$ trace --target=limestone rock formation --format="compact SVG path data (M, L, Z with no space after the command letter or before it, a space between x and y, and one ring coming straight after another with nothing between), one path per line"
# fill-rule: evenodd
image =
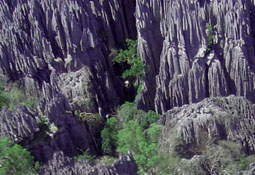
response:
M53 92L42 93L45 85L59 93L70 96L66 90L61 91L63 84L58 82L63 81L63 77L70 81L79 81L85 78L90 78L90 86L91 92L86 89L76 89L75 85L71 91L80 91L72 94L73 101L76 98L86 97L86 93L91 93L96 97L96 106L108 112L118 104L118 95L114 87L118 84L114 75L108 53L110 49L123 46L125 45L125 38L134 38L136 34L135 25L135 20L133 16L135 5L135 1L119 1L115 0L107 1L64 1L60 0L54 1L35 0L31 1L13 0L15 1L1 1L0 5L1 23L0 37L1 37L0 51L1 73L9 77L10 80L22 82L27 96L40 96L45 97ZM80 74L78 78L68 74L71 72L78 72L75 74ZM126 8L128 2L130 9Z
M156 85L155 81L156 76L159 72L160 62L160 56L163 45L163 39L162 35L160 31L160 22L163 17L162 1L146 0L138 0L136 8L136 26L138 34L137 33L138 43L138 53L140 57L144 59L146 65L145 70L144 84L142 93L140 96L139 107L143 109L154 109L154 100L156 92Z
M66 175L73 175L71 174L80 175L116 175L114 174L123 175L135 175L137 170L137 167L133 159L129 156L125 156L127 157L122 156L118 159L111 165L100 165L94 166L86 160L83 160L76 162L69 158L64 156L62 152L56 152L54 155L52 160L50 161L45 165L41 167L39 171L41 175L59 175L57 174Z
M18 0L8 1L2 0L0 4L0 75L6 77L9 84L16 83L22 88L24 93L27 98L37 97L39 104L36 112L31 112L25 108L19 109L12 113L5 109L1 111L0 137L6 136L28 148L38 161L46 162L52 158L55 151L61 151L67 156L77 155L79 149L84 150L88 149L93 153L98 152L98 147L90 128L86 123L79 121L75 112L79 111L91 113L99 113L103 119L107 113L114 111L119 103L119 96L121 96L121 85L115 76L109 55L111 49L116 49L124 47L126 38L136 38L136 33L134 13L135 9L135 0L128 0L92 1L88 0L82 1L76 0L72 1L66 0L34 0L28 1ZM47 127L40 119L47 121Z
M143 91L140 101L142 108L146 109L150 109L154 100L154 107L159 113L163 113L176 106L198 102L207 97L226 96L232 94L239 96L244 96L248 99L254 102L254 43L254 1L249 0L205 1L193 0L195 1L186 0L152 1L138 1L137 6L137 27L138 31L139 53L146 61L148 67L150 67L151 72L146 73ZM151 88L151 84L156 86L156 91L150 90L150 94L146 95L147 90ZM155 65L158 72L151 68L151 64ZM213 43L208 43L211 37ZM157 46L157 52L153 51ZM145 17L147 22L142 21ZM212 32L208 31L211 26ZM152 31L154 35L149 35ZM160 45L163 45L161 50ZM146 8L152 10L145 10Z
M196 104L186 105L174 108L163 115L159 122L163 124L164 128L162 132L162 139L160 143L162 146L162 150L167 151L170 149L175 142L174 140L179 137L188 145L190 145L188 149L195 154L199 154L199 151L202 151L204 145L220 140L227 140L239 143L241 144L244 151L248 154L254 154L255 150L255 139L254 135L255 130L254 126L255 118L255 110L254 105L244 98L240 97L229 96L225 98L210 98Z
M179 143L186 162L191 165L198 174L220 174L222 168L213 157L207 157L212 151L223 153L225 142L233 144L242 150L247 156L255 153L255 82L255 49L254 45L255 33L255 0L119 0L0 0L0 78L6 90L10 89L14 84L18 85L27 99L38 98L37 110L20 105L12 112L4 107L0 112L0 138L7 137L27 148L37 160L43 162L39 174L100 174L104 175L117 174L136 174L137 168L131 156L121 157L111 166L103 165L92 165L86 160L75 162L70 158L88 149L92 154L100 154L100 144L95 135L100 139L100 132L95 131L86 120L82 121L80 114L84 117L98 114L101 121L105 121L108 115L115 114L118 105L128 99L122 99L125 94L124 80L117 74L119 67L112 64L112 56L118 49L126 47L125 38L138 39L138 53L145 63L142 91L136 99L139 107L144 110L154 110L158 113L163 115L159 122L164 126L160 140L160 152L166 154L171 153ZM237 170L239 174L254 174L254 164L250 164L249 169L242 171Z
M185 105L181 107L176 107L170 110L163 115L159 122L163 127L162 134L160 138L160 150L162 155L168 155L177 154L185 159L184 161L190 165L196 171L188 174L215 174L221 174L225 169L235 174L240 174L245 173L240 171L238 161L245 155L252 155L255 151L255 130L254 126L255 120L255 108L253 104L243 97L228 96L230 97L218 97L206 99L196 104ZM247 172L254 172L254 168L251 163L250 168L246 164ZM180 167L181 171L185 171L185 169ZM236 170L237 172L232 172Z
M23 106L20 106L14 113L10 111L6 108L3 108L0 112L0 138L5 137L7 137L17 142L21 142L24 138L29 137L33 137L38 130L39 132L39 128L37 125L36 117L34 112Z

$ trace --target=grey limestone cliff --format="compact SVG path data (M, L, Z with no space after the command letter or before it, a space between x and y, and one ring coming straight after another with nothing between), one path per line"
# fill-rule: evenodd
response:
M93 153L97 153L99 149L94 137L94 133L86 122L79 121L75 112L79 111L91 114L99 113L103 121L106 114L112 112L117 106L122 95L120 80L116 78L109 55L111 49L125 48L125 38L136 38L136 33L134 13L135 9L135 0L130 1L106 0L100 1L82 0L54 0L32 0L28 1L20 0L0 0L0 73L8 83L18 85L27 99L36 98L39 103L36 110L31 112L28 108L22 107L12 112L5 109L1 111L0 137L6 136L28 148L32 154L38 160L45 162L52 159L54 151L61 151L66 156L76 155L80 149L84 150L88 149ZM46 121L48 128L42 123Z
M137 19L138 39L140 44L138 48L141 56L146 60L147 66L151 68L151 63L157 68L146 74L143 93L140 100L141 106L146 109L150 109L154 101L154 107L159 113L163 113L176 106L198 102L207 97L226 96L232 94L239 96L244 96L248 99L254 102L254 35L254 2L249 0L205 1L176 0L164 1L138 1L137 5L138 21ZM151 90L149 95L146 95L147 90L151 88L150 84L156 85L156 90ZM211 34L206 26L212 27L213 32ZM139 15L141 11L145 11L145 17ZM209 44L209 37L213 37L213 42ZM141 19L146 18L147 23ZM157 52L152 51L157 47Z
M114 0L110 1L45 1L37 0L29 1L16 0L12 1L0 1L1 27L0 34L1 38L0 51L1 73L7 76L13 81L21 81L24 87L27 96L39 96L46 97L57 92L67 96L70 101L80 98L89 98L87 94L90 93L94 98L97 107L110 112L118 103L118 96L114 86L118 85L109 58L108 53L110 49L123 46L125 45L125 38L129 37L134 38L136 34L132 9L134 10L135 5L135 1L129 3L129 9L127 9L127 1L118 1ZM85 79L89 80L90 90L86 85ZM68 82L70 85L64 84Z
M162 141L160 142L162 146L162 150L167 151L171 146L174 142L170 140L180 137L189 145L191 150L197 146L202 146L207 143L211 141L221 140L225 140L234 141L241 144L245 152L249 154L254 154L255 150L254 123L255 122L254 118L255 114L254 105L244 98L240 97L229 96L225 98L210 98L196 104L186 105L179 107L174 108L163 115L159 122L165 126L162 132ZM202 148L199 150L202 151Z
M0 115L0 137L6 137L10 138L15 141L18 142L22 141L24 138L29 137L33 137L36 132L39 131L39 128L36 121L35 114L27 108L22 106L15 111L15 113L10 112L9 110L5 108L1 110Z
M43 163L40 174L57 174L60 168L62 174L136 174L136 167L131 156L121 157L111 166L92 165L86 161L74 162L71 157L87 149L94 154L100 152L100 144L95 136L100 137L96 127L91 127L88 122L79 120L80 114L91 116L98 114L103 123L109 114L114 114L121 102L126 100L124 85L124 80L117 74L119 67L112 64L112 54L117 50L126 47L125 38L138 39L138 53L145 63L144 75L142 79L143 86L137 102L140 109L147 110L153 110L163 115L159 122L164 125L160 141L160 149L162 153L168 153L172 151L176 136L181 137L189 147L186 151L190 163L205 162L203 155L199 152L207 149L207 144L219 141L228 141L239 145L246 154L254 154L255 150L254 125L255 108L253 104L255 100L255 50L254 46L255 32L255 0L109 0L0 0L0 77L7 91L17 85L27 99L38 99L38 104L35 110L21 105L17 106L15 110L11 111L4 107L0 112L0 137L7 137L27 148L35 158ZM202 169L201 174L208 174L208 170ZM250 171L245 173L252 174L254 170L251 165ZM218 173L210 170L209 174Z
M177 152L182 157L187 158L183 161L189 162L193 169L197 168L196 172L187 172L183 174L224 174L224 172L230 172L230 174L243 174L246 172L241 172L237 165L234 164L236 160L239 160L242 154L251 155L255 153L255 124L255 109L253 104L243 97L230 96L225 98L221 97L206 99L196 104L186 105L174 108L165 113L159 121L163 126L162 134L160 138L160 150L163 156L173 154L173 152ZM254 165L252 161L249 168L247 164L247 174L254 174ZM230 169L228 165L234 166Z
M58 152L54 153L53 159L50 161L45 165L40 168L39 173L45 175L73 175L71 174L80 175L113 175L117 174L122 175L136 175L137 167L132 158L133 157L127 156L120 156L119 159L115 160L112 165L106 165L108 164L100 165L96 165L96 166L86 160L76 161L76 162L73 160L65 156L61 152Z

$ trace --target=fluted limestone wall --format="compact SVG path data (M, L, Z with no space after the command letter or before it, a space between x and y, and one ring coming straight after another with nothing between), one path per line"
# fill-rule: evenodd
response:
M147 1L146 5L142 3L144 1L138 1L137 6L137 13L146 7L149 9L157 9L159 14L155 16L152 14L146 15L148 19L146 24L139 21L137 22L138 32L143 34L138 37L139 43L148 43L153 38L153 44L159 46L157 41L161 40L163 45L160 55L155 56L152 48L143 44L138 47L140 55L146 59L148 57L159 66L159 71L154 80L148 72L145 77L144 90L140 101L145 109L151 108L151 104L145 104L154 100L154 107L159 113L163 113L175 106L197 102L207 97L224 96L232 94L239 96L244 96L253 102L255 101L254 92L255 88L254 83L254 25L253 21L254 13L254 2L249 0L205 1L176 0L164 1ZM207 53L208 41L208 32L206 26L208 22L213 28L213 37L214 42L211 50ZM151 21L156 21L160 26L160 37L156 35L157 30L150 26L144 35L143 31L139 26L151 24ZM156 91L151 91L150 95L145 95L146 91L150 88L149 84L156 86ZM149 37L145 36L150 34L150 29L154 31L155 35ZM159 38L162 36L163 40Z
M135 5L135 1L119 1L115 0L107 1L75 1L61 0L53 1L35 0L31 1L13 0L13 1L0 1L1 28L0 33L1 40L0 43L0 72L10 78L8 79L22 81L28 96L49 96L50 92L44 93L48 87L67 96L71 100L81 97L86 98L86 93L88 93L88 88L78 89L72 88L68 90L64 89L66 84L58 83L64 79L69 79L70 84L74 84L85 85L81 82L84 78L89 79L91 85L92 93L96 98L95 100L98 106L108 111L118 104L118 95L115 90L114 86L118 84L115 79L112 66L108 56L110 49L122 47L125 45L125 38L133 38L136 36L134 12ZM79 77L68 78L69 73L78 71ZM80 91L73 93L70 98L70 91Z
M162 132L160 139L160 151L164 153L170 153L175 145L177 138L183 138L184 143L188 145L187 151L191 154L198 155L206 150L206 146L221 140L226 140L234 142L241 145L243 151L249 154L255 154L255 145L254 128L255 120L254 116L255 114L254 105L252 104L246 99L243 97L228 96L230 97L218 97L206 99L198 103L174 108L163 115L159 122L164 126Z
M106 0L100 1L82 0L32 0L28 1L24 0L14 0L10 1L2 0L0 4L0 71L1 77L5 76L10 85L13 82L22 87L27 98L37 97L39 102L38 109L38 113L30 113L26 110L22 110L20 115L17 111L11 112L5 109L2 119L0 137L7 136L16 141L20 142L30 150L37 160L46 161L51 159L55 151L61 151L68 156L72 156L78 153L77 148L85 150L88 149L95 153L99 150L87 125L78 121L75 110L80 110L91 113L100 113L102 117L116 108L119 103L119 96L121 96L121 86L118 79L116 79L109 55L111 49L116 49L125 47L125 38L136 38L135 20L134 16L135 8L135 0ZM48 141L38 142L36 138L40 137L40 132L38 126L40 117L46 117L49 122L48 126L55 125L58 129ZM15 124L19 129L15 131Z

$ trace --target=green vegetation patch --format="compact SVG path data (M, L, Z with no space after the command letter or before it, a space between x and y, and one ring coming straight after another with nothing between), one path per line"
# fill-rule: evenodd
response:
M24 105L30 108L35 109L37 109L36 108L38 104L38 100L37 98L29 99L24 95L24 93L15 86L13 86L13 87L9 92L5 91L4 87L0 84L0 109L4 106L8 107L10 111L15 111L15 110L18 105Z
M27 150L20 145L16 144L12 144L10 140L7 138L4 138L0 139L0 174L3 175L20 175L37 174L36 172L36 168L38 168L39 164L37 161L36 166L35 168L33 158Z
M210 52L211 48L212 50L214 35L213 26L211 24L207 23L206 25L207 33L206 31L207 35L207 38L208 36L207 41L207 50L205 51Z
M137 41L129 39L126 39L126 41L128 48L125 50L119 50L115 57L114 56L113 62L114 64L118 63L119 64L127 64L129 68L125 69L122 75L122 78L126 79L127 78L133 77L138 78L142 77L142 76L144 72L144 61L140 58L138 57L137 52Z
M36 108L38 104L38 102L37 98L29 99L25 96L23 92L15 86L10 90L9 94L8 92L9 98L9 106L8 106L11 111L14 111L16 107L17 106L21 104L33 109L37 109Z
M149 129L145 132L138 122L132 120L127 123L126 123L124 127L118 134L118 145L117 152L126 154L130 151L132 152L137 165L139 170L138 174L143 174L146 172L148 172L159 163L160 155L159 157L158 150L158 143L157 143L159 132L160 134L161 127L155 124L152 124Z
M102 145L103 153L107 155L114 156L116 155L116 151L119 153L126 154L130 152L132 153L135 161L138 166L139 170L138 174L144 174L145 172L149 172L157 165L159 161L158 146L158 137L161 130L161 126L157 125L156 122L159 118L159 115L152 111L146 112L137 109L137 105L134 103L127 102L119 108L117 116L112 118L108 119L102 132L101 131Z
M85 151L83 151L81 150L82 153L81 154L74 157L74 160L77 161L81 161L85 159L89 161L89 162L93 162L94 161L96 157L95 156L90 154L88 149Z
M104 128L101 133L102 143L102 150L105 155L109 155L114 156L115 154L116 147L118 139L118 136L117 136L119 128L118 122L116 118L109 118L106 123Z

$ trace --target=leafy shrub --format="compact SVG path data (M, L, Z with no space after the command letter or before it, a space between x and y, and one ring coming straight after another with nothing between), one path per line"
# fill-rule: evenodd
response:
M241 170L245 170L249 165L249 163L247 159L243 158L242 157L239 161L238 168Z
M21 146L17 144L12 144L10 140L7 138L3 138L1 139L0 140L0 174L8 174L23 175L32 174L36 172L33 166L33 158L28 151ZM37 168L38 168L38 163L36 164Z
M89 113L77 111L75 111L75 115L77 115L80 121L86 122L90 127L97 127L103 122L103 118L97 113Z
M34 99L33 100L29 100L25 101L22 103L20 103L32 109L36 109L37 105L38 105L38 101Z
M141 126L140 126L138 122L132 120L130 121L124 125L124 129L120 130L118 134L118 147L117 151L121 153L127 154L129 152L127 151L132 151L136 153L139 152L138 146L138 142L145 141L144 135L143 134L143 130Z
M118 121L114 118L109 118L106 123L104 128L101 133L102 143L102 147L103 153L107 155L111 155L113 156L115 152L116 147L118 138L117 136L119 128L118 125Z
M117 152L127 154L130 150L133 154L133 156L139 168L139 173L142 174L148 171L157 165L159 159L158 150L158 136L162 128L154 123L159 119L159 115L152 111L146 112L137 109L137 105L134 103L127 102L121 106L118 111L117 118L112 118L108 119L102 132L101 131L102 145L103 153L109 155L114 155L117 146Z
M94 113L95 111L95 104L93 98L94 100L94 96L90 94L89 93L89 97L80 99L74 102L74 105L76 105L81 109L83 109L83 111L90 112L90 113ZM87 85L90 86L92 85ZM88 88L90 88L89 86Z
M135 103L127 102L120 106L120 107L117 114L118 118L120 121L120 123L126 123L131 120L133 120L138 121L138 122L142 127L143 129L147 129L153 123L157 122L157 121L160 117L161 116L157 114L153 111L148 111L147 113L141 110L138 110L137 108L137 104Z
M135 102L137 102L138 101L142 91L142 87L143 87L141 82L139 82L137 89L136 95L135 98Z
M121 124L126 123L131 120L137 120L143 116L144 113L145 112L137 109L137 105L135 103L127 102L120 106L120 107L118 111L118 114L117 115L120 121Z
M150 127L151 124L155 123L159 120L160 116L160 114L159 116L156 112L152 111L148 111L146 114L145 112L140 122L141 126L145 129Z
M176 175L181 173L178 173L178 168L181 167L181 159L179 157L166 155L162 155L159 161L158 165L155 170L156 175L157 174L166 175L172 174L170 175Z
M207 41L207 51L208 53L211 49L213 44L213 26L211 24L207 23L206 25L207 33L208 40Z
M130 68L124 71L121 77L125 79L131 77L139 78L143 75L144 69L144 63L142 59L138 57L137 52L137 41L132 40L130 39L126 39L126 41L128 48L125 50L120 50L116 55L113 60L113 63L117 63L121 64L125 63L129 65Z
M134 158L139 169L139 174L142 174L149 171L149 170L157 165L159 161L158 147L157 140L158 135L160 131L160 127L154 124L148 129L147 133L144 133L144 129L140 126L138 122L131 120L123 126L125 128L118 132L118 146L117 151L121 153L126 154L130 151L133 152Z
M39 119L38 125L39 127L47 125L46 126L50 125L49 124L49 119L45 116L41 116Z
M76 161L80 161L85 159L89 161L89 162L93 162L95 160L95 156L90 154L88 149L85 151L80 150L82 151L82 154L75 156L74 159Z
M37 171L38 173L40 166L40 162L38 161L36 161L34 167L35 171Z
M8 107L10 109L8 110L14 111L17 105L21 104L33 109L35 109L38 104L37 100L36 98L28 100L26 96L15 86L8 92L5 92L3 87L0 83L0 109L4 106Z
M49 131L53 134L57 133L57 132L59 128L53 123L49 126Z
M216 144L209 145L206 149L204 154L210 163L210 167L209 166L206 170L212 174L214 169L216 169L219 173L220 174L225 174L222 172L229 172L229 174L236 174L237 171L243 168L245 169L247 165L247 164L246 160L242 160L243 158L243 154L241 150L241 145L238 143L233 142L229 141L218 141L218 143ZM214 168L212 169L213 168L209 168L212 167Z
M56 131L57 133L57 129L54 128L54 124L50 124L49 119L47 117L43 116L41 116L37 122L37 124L39 128L39 130L36 135L32 141L33 144L46 144L48 145L52 139L52 138Z

